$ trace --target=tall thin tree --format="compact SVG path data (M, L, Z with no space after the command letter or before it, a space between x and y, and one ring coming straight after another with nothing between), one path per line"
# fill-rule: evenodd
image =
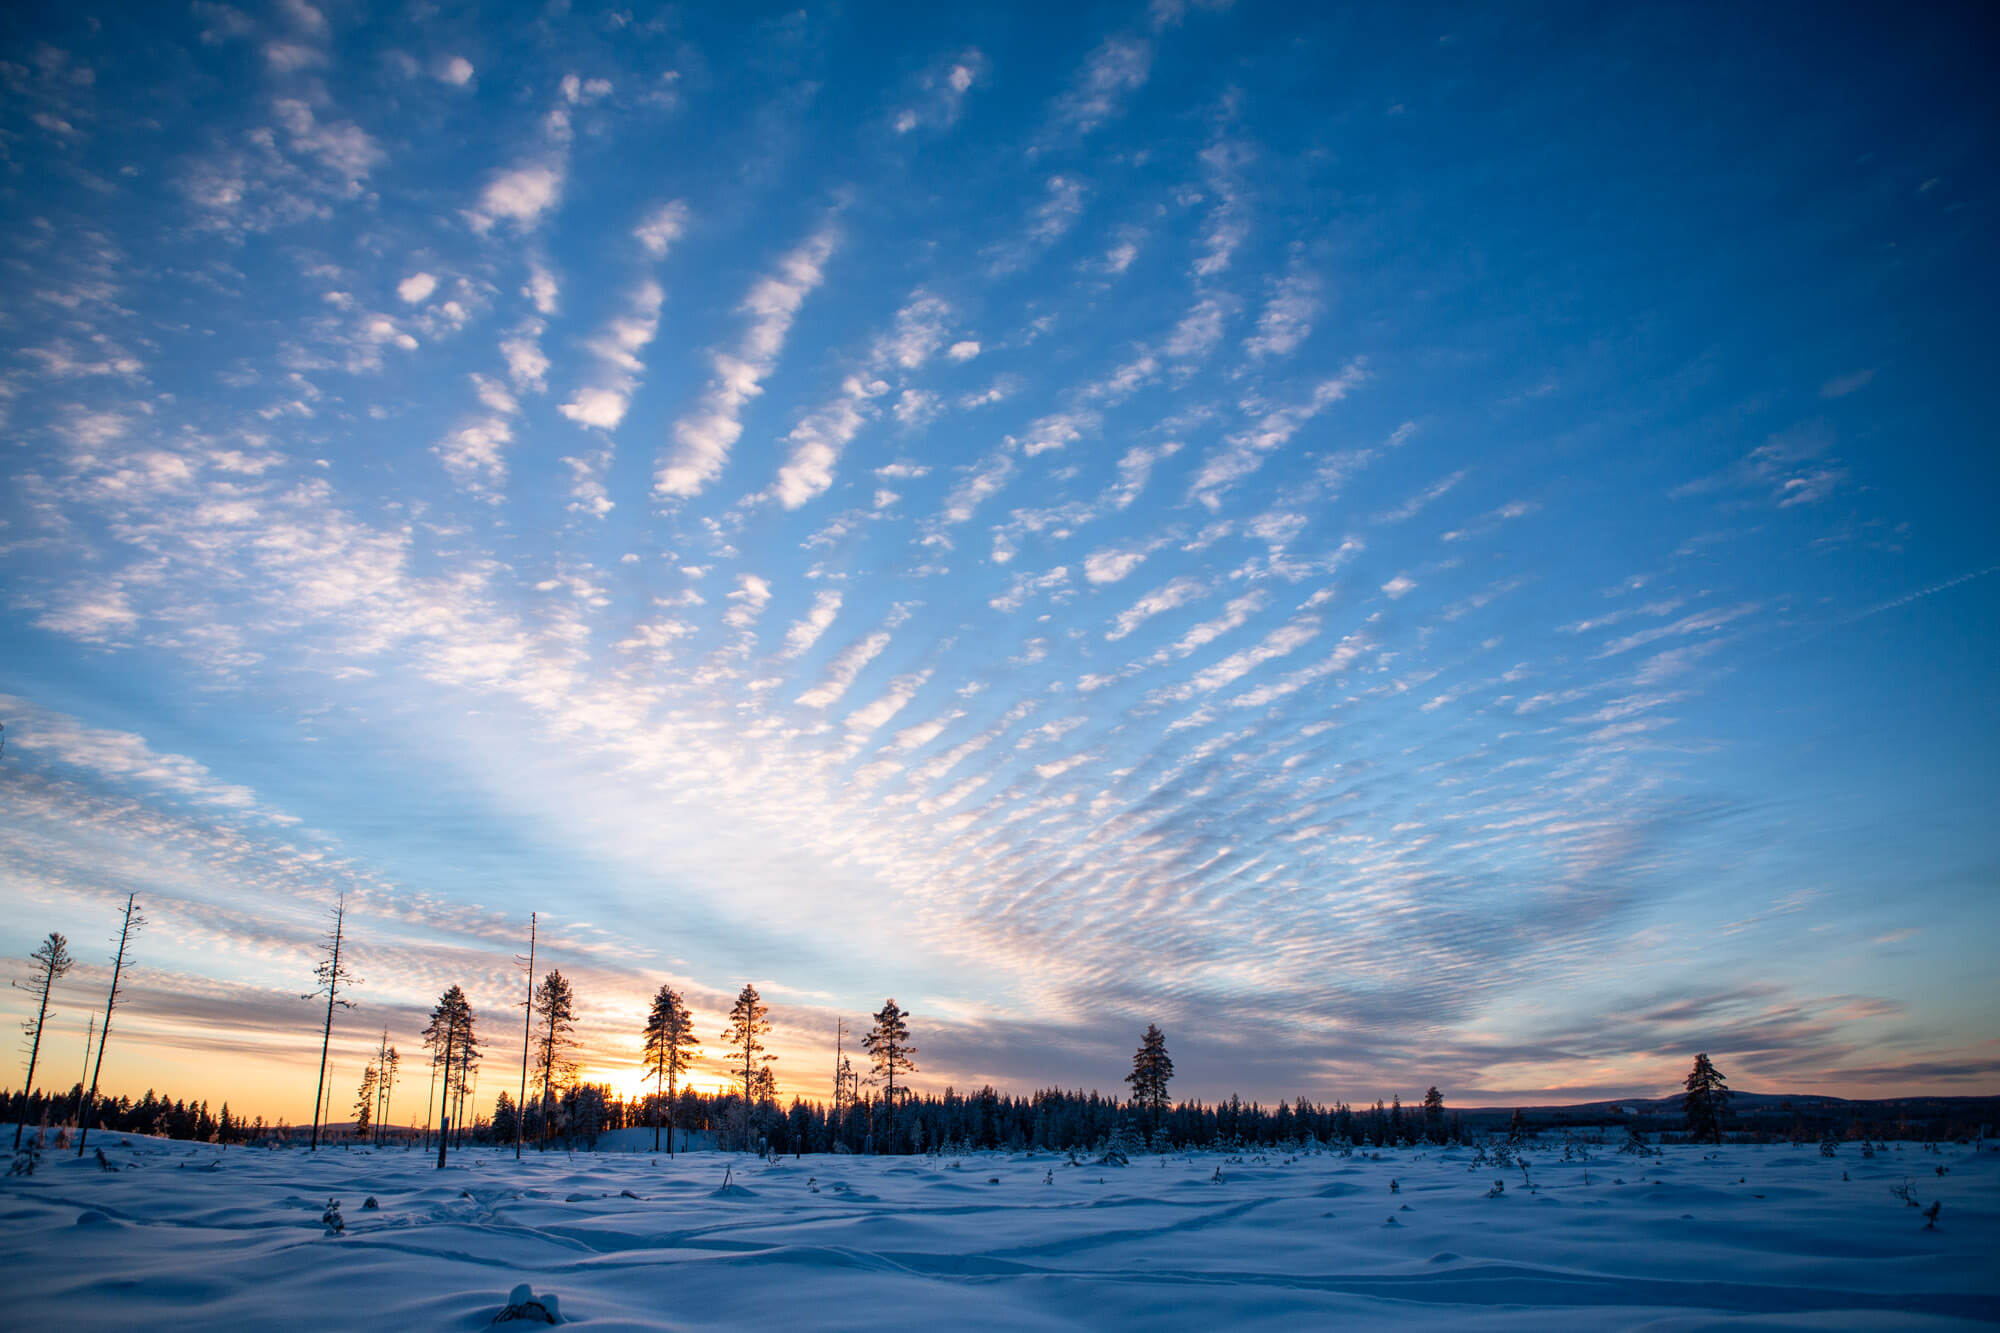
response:
M664 1083L667 1118L667 1152L673 1154L673 1106L680 1072L699 1050L693 1027L693 1020L680 995L663 984L654 998L644 1031L644 1057L656 1080L654 1116L655 1151L660 1151L660 1125L659 1104Z
M315 1100L315 1115L308 1149L316 1151L321 1126L321 1105L331 1094L326 1078L331 1029L336 1008L353 1008L353 1002L340 998L339 991L344 983L358 984L341 961L344 938L344 893L337 900L331 931L323 942L325 956L315 969L316 989L303 995L300 999L312 999L323 993L328 998L323 1033L322 1054Z
M891 1108L895 1107L898 1094L896 1080L898 1073L919 1072L912 1058L918 1051L910 1044L907 1017L893 998L888 998L882 1010L873 1013L874 1025L864 1039L864 1046L872 1058L876 1075L886 1079L886 1102Z
M1149 1025L1134 1056L1132 1069L1125 1079L1132 1088L1134 1106L1149 1113L1151 1131L1157 1134L1161 1117L1168 1105L1168 1084L1173 1074L1173 1063L1167 1051L1163 1034L1155 1023Z
M460 986L452 985L441 995L423 1035L425 1043L433 1051L434 1085L441 1069L443 1087L438 1106L438 1166L444 1167L451 1126L450 1120L455 1079L463 1079L457 1067L472 1046L473 1012Z
M516 1105L515 1128L515 1146L517 1161L521 1158L525 1118L525 1103L534 1007L534 963L538 918L538 914L531 912L531 927L530 950L525 962L527 977L527 995L524 1004L524 1029L520 1092Z
M535 1053L536 1065L542 1084L543 1145L551 1138L554 1118L553 1091L566 1083L572 1066L566 1055L575 1023L573 991L559 969L550 969L536 992L536 1002L542 1013L542 1028Z
M766 1051L760 1039L770 1032L769 1011L753 984L745 983L730 1012L730 1024L721 1035L732 1051L732 1060L741 1059L743 1094L746 1112L757 1102L756 1092L769 1079L760 1079L757 1057ZM764 1073L768 1074L770 1058L766 1056Z
M82 1156L85 1150L90 1118L95 1114L95 1101L105 1047L108 1043L111 1020L122 984L122 972L129 944L133 937L146 923L136 904L136 893L128 893L128 902L124 912L103 1023L99 1030L97 1053L90 1084L79 1119L78 1157Z
M84 1092L84 1085L89 1073L91 1054L94 1040L96 1019L94 1014L90 1017L87 1028L84 1058L76 1088L76 1101L73 1117L78 1125L81 1126L82 1104Z
M388 1042L388 1029L384 1026L374 1064L377 1071L376 1099L373 1111L374 1132L372 1138L378 1145L382 1140L382 1135L388 1124L390 1101L400 1061L398 1051Z
M37 1010L35 1018L23 1024L23 1030L31 1039L25 1091L31 1098L34 1091L34 1078L52 987L72 968L73 960L67 950L65 937L57 932L50 932L44 941L30 956L37 966L33 978L27 982L15 981L13 985L36 996ZM17 1122L13 1148L19 1150L26 1111Z

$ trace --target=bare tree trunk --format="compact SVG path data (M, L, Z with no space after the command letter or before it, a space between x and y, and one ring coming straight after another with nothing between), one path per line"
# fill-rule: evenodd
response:
M77 1099L73 1116L80 1128L84 1083L89 1071L91 1054L95 1033L95 1016L91 1015L87 1029L86 1044L83 1063L77 1086Z
M527 1084L530 1041L531 1037L534 988L534 961L538 914L531 912L531 947L527 962L528 984L527 1000L524 1006L524 1040L519 1102L516 1109L516 1153L517 1161L521 1158L525 1119L525 1092Z
M344 894L337 904L331 958L327 981L328 1003L323 1033L322 1058L319 1070L319 1081L315 1097L315 1115L309 1149L316 1152L321 1120L321 1107L326 1091L326 1073L331 1030L340 976L339 958L344 924Z
M135 893L129 893L106 1007L104 1024L99 1033L97 1056L80 1121L77 1156L83 1157L90 1117L94 1113L96 1092L101 1072L102 1061L122 976L122 966L129 940L135 928L144 924L143 918L137 915Z

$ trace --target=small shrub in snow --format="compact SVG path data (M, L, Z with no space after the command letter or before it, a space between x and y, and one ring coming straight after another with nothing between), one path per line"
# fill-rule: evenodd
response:
M1917 1202L1911 1181L1906 1180L1900 1184L1890 1188L1891 1195L1911 1208L1916 1208L1920 1206Z
M1503 1196L1505 1191L1505 1184L1503 1179L1496 1178L1493 1182L1491 1189L1486 1194L1486 1198L1497 1198Z
M507 1304L494 1319L492 1323L522 1322L555 1325L561 1322L558 1298L553 1292L536 1297L527 1283L517 1285L510 1293Z
M1941 1210L1941 1201L1934 1201L1928 1209L1922 1211L1927 1220L1925 1230L1936 1229L1937 1220Z
M363 1210L377 1210L380 1206L376 1198L371 1195L366 1198L363 1205Z
M1819 1145L1820 1154L1824 1157L1832 1158L1837 1154L1839 1143L1832 1131L1828 1130L1823 1136Z
M337 1235L344 1232L344 1221L341 1214L339 1200L329 1198L321 1220L326 1227L328 1235Z
M115 1172L120 1168L108 1160L102 1149L98 1148L94 1150L95 1159L101 1171L106 1172Z

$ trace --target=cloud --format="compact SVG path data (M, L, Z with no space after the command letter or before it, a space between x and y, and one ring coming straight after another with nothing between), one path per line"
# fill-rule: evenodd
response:
M1108 548L1091 553L1084 559L1085 578L1094 585L1120 581L1136 569L1146 558L1146 551L1130 548Z
M405 303L418 304L428 300L437 287L437 279L429 272L417 272L403 279L397 286L397 294Z
M798 696L795 703L818 710L827 709L846 694L860 674L889 645L892 635L886 631L876 631L852 644L841 652L829 665L823 678L817 685Z
M499 173L492 177L482 191L477 206L466 215L473 230L483 235L490 231L497 222L506 221L524 229L532 228L550 210L560 202L563 185L563 172L554 165L530 164Z
M816 592L813 604L805 617L793 623L787 632L782 655L787 658L797 658L807 652L833 623L843 603L843 593L836 588Z
M1206 585L1199 579L1184 576L1176 578L1144 595L1114 618L1113 626L1105 635L1106 641L1115 641L1128 636L1142 624L1155 616L1187 604L1206 592Z
M1356 359L1337 376L1319 382L1309 398L1295 406L1265 411L1251 427L1228 436L1221 447L1209 453L1189 487L1188 497L1213 511L1219 509L1222 495L1262 466L1265 455L1289 442L1293 435L1307 422L1333 404L1342 400L1367 378L1361 361Z
M1147 83L1153 53L1151 43L1143 38L1116 35L1106 38L1087 59L1071 87L1057 99L1051 111L1055 128L1076 138L1087 135L1107 121L1122 114L1129 98Z
M440 81L455 87L464 87L472 81L475 71L473 64L462 56L453 55L440 61L436 67L436 76Z
M694 496L719 475L733 446L742 433L742 414L750 400L762 393L762 381L775 366L798 309L823 280L823 268L838 241L832 227L823 227L780 261L775 270L755 283L740 307L752 321L732 350L711 355L712 379L697 408L674 423L671 442L654 473L654 495L663 501Z
M663 204L651 211L633 233L644 249L655 258L663 258L669 250L684 234L692 212L684 201L675 200Z
M1311 334L1314 320L1322 308L1322 282L1318 275L1297 266L1275 282L1257 320L1256 332L1242 343L1246 353L1253 361L1290 356Z
M1838 399L1858 391L1871 383L1877 372L1872 368L1867 368L1845 375L1836 377L1825 382L1818 391L1821 398L1828 399Z

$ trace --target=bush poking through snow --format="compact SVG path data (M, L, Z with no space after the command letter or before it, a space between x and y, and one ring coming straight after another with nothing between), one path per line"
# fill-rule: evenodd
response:
M1505 1184L1503 1179L1496 1178L1493 1182L1492 1187L1486 1194L1486 1198L1495 1198L1502 1197L1505 1192Z
M337 1235L344 1232L345 1226L340 1210L339 1200L330 1198L321 1219L327 1230L326 1234Z
M553 1325L561 1323L558 1298L553 1292L539 1296L534 1295L529 1284L523 1283L513 1288L509 1295L507 1304L494 1318L493 1323L521 1322Z
M1928 1209L1922 1211L1927 1220L1925 1230L1936 1230L1937 1219L1941 1211L1941 1201L1934 1201Z
M118 1166L109 1161L101 1148L94 1150L95 1159L101 1171L106 1172L115 1172L119 1170Z
M1912 1208L1920 1207L1915 1196L1912 1183L1907 1179L1899 1185L1890 1187L1890 1191L1895 1198Z

